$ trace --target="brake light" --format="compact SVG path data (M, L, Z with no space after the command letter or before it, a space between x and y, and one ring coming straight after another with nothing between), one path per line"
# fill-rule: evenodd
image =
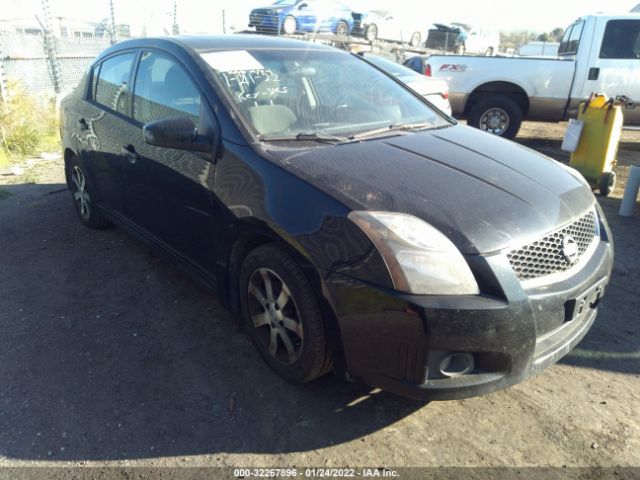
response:
M448 91L446 92L442 92L441 95L444 100L448 100L449 98L449 93Z
M425 70L424 75L430 77L432 76L432 72L431 65L429 64L427 64Z

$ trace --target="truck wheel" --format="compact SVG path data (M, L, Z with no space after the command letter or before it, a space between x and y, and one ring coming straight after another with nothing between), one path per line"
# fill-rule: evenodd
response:
M274 244L268 244L259 247L248 254L241 268L239 286L242 313L252 341L268 365L282 377L292 382L307 382L322 376L331 369L332 364L325 324L319 305L309 280L291 256Z
M601 195L606 197L611 194L615 187L616 183L616 174L613 172L605 172L599 177L598 186L599 191Z
M523 113L520 107L515 101L508 97L499 95L495 95L484 99L480 101L472 107L468 117L468 125L498 136L510 139L514 138L519 130L523 119Z

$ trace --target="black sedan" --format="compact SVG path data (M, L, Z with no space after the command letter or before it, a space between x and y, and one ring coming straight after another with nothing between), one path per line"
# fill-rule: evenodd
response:
M408 396L433 399L459 398L494 391L532 376L570 351L590 329L612 269L612 235L589 187L578 173L544 156L499 138L458 124L394 78L359 56L316 44L276 38L234 35L215 37L181 37L129 40L114 45L97 58L73 94L63 100L61 125L67 183L80 221L95 229L115 223L157 246L215 289L221 302L244 317L250 336L266 361L278 374L293 382L307 382L333 370L345 377Z

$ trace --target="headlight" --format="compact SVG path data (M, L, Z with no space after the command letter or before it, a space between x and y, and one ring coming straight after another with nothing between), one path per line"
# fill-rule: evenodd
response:
M437 229L420 219L408 214L384 212L352 211L347 217L355 223L367 234L382 256L389 271L396 290L414 294L446 295L450 294L465 295L474 295L479 293L478 285L467 263L455 245Z

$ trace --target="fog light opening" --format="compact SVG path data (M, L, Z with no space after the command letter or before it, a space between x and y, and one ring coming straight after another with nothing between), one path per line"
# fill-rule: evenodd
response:
M474 361L472 353L460 352L445 355L440 362L439 368L440 372L443 376L452 377L463 375L471 372L474 367Z

